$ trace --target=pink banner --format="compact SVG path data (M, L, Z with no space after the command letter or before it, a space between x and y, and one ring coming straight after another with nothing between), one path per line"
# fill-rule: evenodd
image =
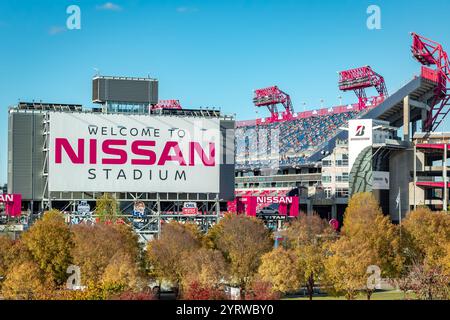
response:
M21 212L22 198L21 194L0 194L0 203L4 203L5 204L6 212L7 215L12 217L16 217L21 215Z

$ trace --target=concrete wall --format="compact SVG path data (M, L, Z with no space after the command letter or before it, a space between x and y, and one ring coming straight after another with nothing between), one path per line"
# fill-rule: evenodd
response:
M390 171L390 181L389 204L389 211L392 221L399 221L399 209L397 208L396 201L400 187L401 209L402 220L404 218L409 210L410 198L412 191L411 187L413 183L412 173L413 171L413 149L406 149L408 150L394 151L391 152L389 163Z
M44 141L43 130L43 114L38 112L29 112L25 113L9 113L8 144L8 192L22 194L23 201L32 200L41 200L42 198L44 185L43 174L44 155L43 146Z

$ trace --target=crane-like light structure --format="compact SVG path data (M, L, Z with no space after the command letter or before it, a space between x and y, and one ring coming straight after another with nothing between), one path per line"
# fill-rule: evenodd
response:
M437 69L433 72L438 76L434 79L437 84L435 91L430 104L430 109L427 113L427 117L425 121L423 131L429 132L437 129L450 110L449 105L450 105L449 101L450 97L448 85L450 81L450 65L447 53L443 49L442 45L432 40L426 38L415 33L412 33L413 41L411 49L414 58L424 66L435 66ZM422 75L428 70L422 70ZM423 69L430 69L423 67Z
M388 94L385 83L384 78L380 75L372 70L370 66L366 66L357 68L343 71L339 72L339 89L343 91L354 91L359 101L358 103L360 111L366 108L368 100L365 90L366 88L375 87L379 95L380 96L373 99L378 103L382 102L386 98Z

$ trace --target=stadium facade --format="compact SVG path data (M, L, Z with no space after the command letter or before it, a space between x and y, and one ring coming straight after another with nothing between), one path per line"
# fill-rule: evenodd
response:
M100 104L97 108L85 109L79 104L21 103L9 109L8 164L8 193L22 195L22 210L37 214L53 207L74 215L74 221L92 219L92 215L87 216L82 214L94 212L96 200L108 192L119 202L123 214L133 220L141 235L148 238L159 232L161 223L173 219L197 220L205 228L216 222L222 212L226 210L226 202L234 197L234 118L222 115L218 110L159 109L156 79L146 79L96 76L93 80L93 102ZM191 213L194 208L194 215L184 213L185 204L190 204Z
M147 240L159 232L161 223L174 219L195 221L206 229L228 211L258 216L271 227L278 228L301 211L308 213L316 212L324 218L342 223L349 197L356 192L372 192L378 200L384 213L399 223L409 210L425 204L435 210L447 210L449 197L448 158L449 134L434 132L448 113L450 96L447 88L450 66L440 46L413 33L412 55L423 65L419 74L397 91L389 95L383 77L367 66L340 72L339 88L344 91L354 91L359 101L355 104L295 113L290 96L275 86L256 90L253 102L257 108L268 107L270 117L238 122L215 109L185 109L175 100L158 101L158 80L149 78L93 77L93 102L99 106L89 110L74 104L22 103L9 109L8 160L8 193L22 195L22 211L40 212L49 208L58 208L82 222L85 213L95 213L95 201L107 191L118 200L125 215L129 214L137 231ZM379 95L368 99L364 89L374 87Z

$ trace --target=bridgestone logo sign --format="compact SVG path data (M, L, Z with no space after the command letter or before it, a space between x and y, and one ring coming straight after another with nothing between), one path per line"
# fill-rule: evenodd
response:
M219 193L220 143L220 126L219 119L211 119L147 116L143 115L107 115L52 113L50 117L50 138L49 187L50 191L134 192L182 192Z

